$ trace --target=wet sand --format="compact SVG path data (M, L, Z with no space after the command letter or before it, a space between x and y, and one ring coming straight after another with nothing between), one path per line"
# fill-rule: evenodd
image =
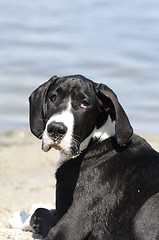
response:
M14 212L18 211L23 210L27 212L31 209L33 203L38 203L55 204L55 180L54 175L56 166L56 162L59 156L58 152L54 150L50 150L48 153L44 153L41 149L41 141L35 138L30 132L21 130L23 131L4 132L0 133L0 204L0 240L8 240L6 239L15 240L20 240L43 239L39 237L41 236L34 235L30 232L25 232L21 230L15 229L11 229L7 227L7 222L9 218ZM159 136L144 136L147 140L155 149L159 151Z

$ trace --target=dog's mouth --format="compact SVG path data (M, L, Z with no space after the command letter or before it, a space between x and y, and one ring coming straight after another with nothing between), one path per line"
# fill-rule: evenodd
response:
M42 140L42 149L44 152L48 152L50 149L54 148L56 150L63 151L61 152L67 153L67 150L61 146L61 142L58 141L54 141L50 139L46 142L45 140Z
M60 152L65 154L67 158L69 158L76 157L79 153L79 149L76 147L75 146L69 147L67 145L63 139L61 140L54 140L49 137L45 138L42 138L42 150L45 152L47 152L53 148L54 149L60 151Z
M44 152L48 152L51 148L55 148L53 149L61 151L60 150L62 151L61 147L56 143L53 142L47 145L43 142L42 143L42 149Z

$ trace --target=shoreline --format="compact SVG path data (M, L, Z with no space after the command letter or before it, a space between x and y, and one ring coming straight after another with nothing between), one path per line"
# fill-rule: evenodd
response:
M36 203L55 204L55 179L54 175L56 167L56 163L59 156L58 151L52 149L48 153L44 153L41 149L41 141L34 136L29 131L25 130L16 130L14 131L8 131L0 132L0 180L1 184L0 193L0 239L7 240L7 239L14 240L20 240L37 239L37 235L33 237L33 233L29 232L25 232L21 230L15 229L11 229L7 228L7 222L10 217L17 211L21 211L23 210L27 212L32 208L32 204ZM142 135L150 144L155 150L159 151L159 135ZM38 239L41 239L38 235Z

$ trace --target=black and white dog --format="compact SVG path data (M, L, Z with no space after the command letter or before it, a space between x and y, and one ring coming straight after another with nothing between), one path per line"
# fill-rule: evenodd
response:
M58 163L56 174L57 183L56 190L56 210L52 211L41 208L37 209L33 215L30 222L35 231L52 240L131 240L135 239L140 240L150 240L159 239L159 154L142 138L134 134L129 121L114 92L105 85L95 83L80 75L60 77L55 76L35 90L30 97L30 124L31 130L34 135L42 140L42 149L47 152L52 148L59 149L61 154Z

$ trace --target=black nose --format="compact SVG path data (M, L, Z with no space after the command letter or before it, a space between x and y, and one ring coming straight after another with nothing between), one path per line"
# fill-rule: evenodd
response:
M60 141L63 138L67 131L67 127L61 122L54 122L56 121L52 122L47 126L47 131L49 135L52 139L56 141Z

